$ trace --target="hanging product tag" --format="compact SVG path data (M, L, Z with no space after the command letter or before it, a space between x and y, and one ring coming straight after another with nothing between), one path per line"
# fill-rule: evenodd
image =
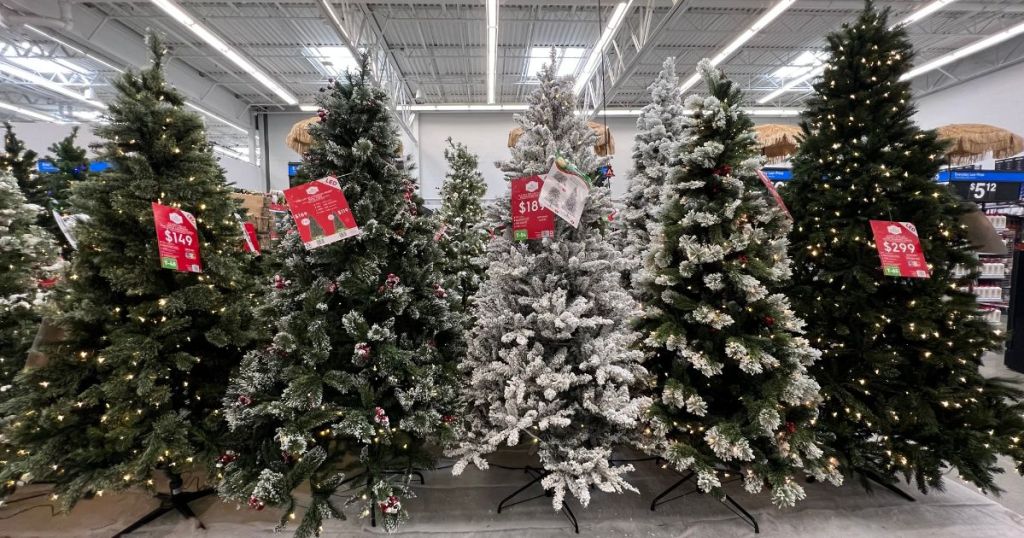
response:
M775 187L767 176L761 170L757 170L757 174L762 183L774 199L782 211L792 220L792 216L788 210L782 198Z
M255 226L252 222L244 221L236 214L235 216L240 226L245 246L245 251L248 252L253 253L257 256L261 255L261 251Z
M196 220L192 214L183 210L153 202L152 206L157 236L161 268L172 269L183 272L189 272L202 273L200 254L199 236L197 230Z
M544 178L538 201L541 207L549 209L572 226L578 227L580 219L584 210L590 187L584 175L580 174L574 167L568 166L560 157L555 159L555 163Z
M84 217L84 215L74 215L62 216L56 209L52 209L52 214L57 223L60 230L70 245L74 250L78 250L77 242L75 238L74 231L75 226L78 224L80 217Z
M313 249L361 234L336 176L330 176L284 190L284 195L297 227L299 234L307 249Z
M930 278L926 261L921 248L916 228L912 223L906 222L871 220L870 224L874 237L876 248L879 253L883 272L886 276L916 278Z
M543 179L537 175L515 179L511 181L511 208L513 237L517 242L554 236L554 213L540 205L539 199L543 184Z

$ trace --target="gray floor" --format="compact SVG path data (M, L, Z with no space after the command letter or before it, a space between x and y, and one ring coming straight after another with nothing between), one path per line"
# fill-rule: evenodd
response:
M1001 458L1000 462L1007 471L996 478L997 485L1005 491L999 496L990 496L993 500L1016 512L1024 514L1024 478L1013 470L1012 461L1008 458ZM984 365L981 372L988 378L1002 378L1015 380L1024 388L1024 374L1016 372L1005 367L1003 354L989 353L983 357Z

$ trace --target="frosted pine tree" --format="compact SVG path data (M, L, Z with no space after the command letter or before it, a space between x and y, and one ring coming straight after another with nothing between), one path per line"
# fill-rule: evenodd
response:
M622 228L617 232L625 260L624 281L628 287L632 284L642 265L644 255L650 244L649 227L657 222L662 186L668 173L669 160L684 137L684 111L678 78L675 72L675 58L667 58L659 74L649 88L652 99L642 110L637 122L637 133L634 140L633 167L628 190L624 202L625 207L618 221Z
M468 307L471 298L478 289L484 268L482 258L488 234L482 223L485 215L482 201L487 189L486 182L478 170L478 159L463 143L454 143L449 137L444 153L449 169L441 188L442 204L438 216L440 228L435 236L444 252L443 267L449 292L453 294L463 308Z
M774 504L788 507L806 496L796 477L800 471L841 484L835 460L824 455L813 425L820 398L817 385L806 369L821 355L801 336L804 323L790 310L789 301L779 290L791 276L786 237L792 224L767 194L755 173L760 165L751 122L740 110L742 93L705 59L698 68L709 87L708 97L692 96L685 103L693 111L685 123L690 133L667 177L660 224L639 279L645 311L636 326L642 331L649 367L656 380L647 449L679 471L694 471L700 490L721 496L720 472L740 472L747 492L759 493L767 486Z
M513 242L510 232L511 217L508 201L497 203L488 211L489 226L506 229L487 244L488 268L476 300L469 352L459 368L465 376L464 397L468 406L462 439L448 453L458 458L453 472L459 475L470 462L482 469L489 467L484 457L504 445L534 444L545 473L541 486L553 492L553 506L559 510L568 491L586 507L593 487L605 492L637 491L624 479L632 466L610 466L609 459L615 446L630 442L651 400L637 396L636 389L647 376L640 362L642 354L630 349L635 337L625 320L637 307L621 285L613 262L619 255L609 243L608 215L611 210L607 188L592 188L578 229L558 219L553 239ZM513 159L500 164L508 178L547 173L557 152L583 170L592 171L605 162L593 153L594 134L575 112L572 79L557 78L550 63L539 73L540 87L529 97L530 108L515 120L525 131L512 152Z
M424 216L422 203L407 175L396 167L397 132L390 118L387 93L371 84L365 63L362 71L330 85L318 100L322 121L309 127L314 142L305 157L302 173L308 178L337 177L362 234L308 251L294 231L285 235L276 251L283 261L260 315L273 323L271 343L248 354L227 392L224 411L237 443L225 456L220 494L262 510L266 505L282 508L282 526L297 518L296 537L319 536L327 519L345 519L344 508L352 506L360 516L371 517L393 531L408 515L405 508L411 471L434 465L431 444L446 440L455 409L455 357L463 352L459 327L443 284L435 221ZM306 483L312 499L296 499L307 494L295 491Z

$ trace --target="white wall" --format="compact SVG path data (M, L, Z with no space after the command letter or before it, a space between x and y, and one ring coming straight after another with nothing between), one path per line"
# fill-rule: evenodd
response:
M26 147L37 152L41 158L51 153L48 148L53 144L69 135L73 126L63 124L41 123L24 123L18 122L12 124L15 134L24 141ZM248 190L259 191L264 191L263 175L260 169L253 164L214 153L225 172L226 179L240 188ZM87 148L89 157L94 159L95 153L90 146L101 143L101 139L94 134L91 125L81 125L76 140L77 145Z

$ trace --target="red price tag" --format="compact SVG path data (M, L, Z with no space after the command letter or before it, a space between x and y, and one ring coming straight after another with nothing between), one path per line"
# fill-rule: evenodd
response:
M247 222L240 222L245 243L246 252L250 252L255 253L258 257L260 254L260 246L256 232L255 225L251 222L245 221Z
M329 176L291 188L284 191L288 207L291 212L301 238L308 250L361 234L336 177Z
M511 205L513 238L517 241L522 241L547 237L553 237L555 227L554 214L551 210L541 206L539 200L540 194L544 183L541 177L536 175L512 180L511 185Z
M180 209L152 202L158 244L161 267L178 271L202 273L202 266L200 256L200 243L194 216L190 213Z
M912 223L906 222L871 220L870 224L881 261L883 272L886 276L916 278L929 278L930 274L920 244L916 228Z
M757 174L762 183L775 200L781 210L792 220L792 217L779 193L770 180L761 170L757 170Z

